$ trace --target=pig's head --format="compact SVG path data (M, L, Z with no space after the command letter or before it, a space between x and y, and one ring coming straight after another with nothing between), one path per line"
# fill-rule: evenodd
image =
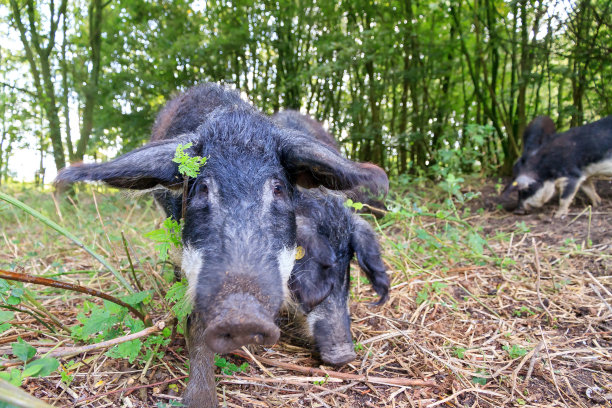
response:
M518 204L513 213L521 215L528 213L532 209L541 207L552 198L556 190L555 182L548 180L540 180L538 176L533 173L523 173L518 176L510 185L508 192L518 191Z
M187 151L190 155L207 156L208 160L197 177L189 180L183 234L184 250L182 268L189 282L189 295L193 301L195 313L206 325L204 336L207 345L215 352L226 352L249 343L272 344L278 339L279 331L273 320L287 292L287 283L294 264L296 245L295 203L296 185L311 186L324 186L331 189L347 189L362 184L379 191L388 189L388 180L384 172L375 166L358 164L345 159L332 149L299 133L277 127L267 118L250 109L234 106L211 115L197 130L169 140L157 141L105 163L74 165L63 170L57 175L56 184L80 181L102 181L112 186L128 189L164 188L181 196L183 189L183 177L172 159L179 144L194 143Z
M524 173L528 162L534 159L529 159L538 154L539 149L557 136L555 124L549 116L538 116L529 123L526 127L523 134L523 153L514 164L512 169L513 181L506 186L502 194L502 199L507 200L511 193L518 190L519 176ZM522 193L519 193L519 202L521 201L520 196L525 196L530 181L524 177L520 180ZM506 209L511 210L515 209L516 212L523 213L527 210L521 210L515 201L514 205L506 204ZM525 197L522 201L526 201Z

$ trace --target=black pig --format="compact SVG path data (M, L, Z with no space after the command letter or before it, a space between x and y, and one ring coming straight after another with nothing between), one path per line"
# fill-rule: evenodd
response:
M593 183L593 179L601 176L612 177L612 115L598 121L571 129L563 133L557 135L539 148L537 153L527 159L511 185L510 190L518 190L519 196L518 208L515 212L520 214L528 211L533 208L539 208L551 199L557 189L560 191L560 207L554 216L559 217L565 216L579 187L586 194L595 206L601 202L601 198L597 195Z
M239 93L215 84L205 84L191 89L171 100L160 113L153 128L152 142L106 163L75 165L62 170L55 179L58 184L96 179L118 188L143 189L160 188L167 192L156 195L164 208L177 219L181 217L182 176L173 160L177 145L193 142L188 154L209 157L198 177L189 181L184 221L182 270L189 282L189 294L195 306L189 320L187 340L191 366L185 401L188 407L215 407L218 403L215 393L212 352L227 352L248 343L273 344L280 333L273 320L288 292L287 283L295 261L296 245L295 203L298 184L307 187L319 186L344 190L363 185L374 191L387 192L388 180L385 172L373 165L355 163L343 158L334 150L301 133L277 126L272 120L241 99Z
M295 309L296 315L301 322L301 328L314 344L324 362L334 365L342 365L354 360L355 355L350 328L350 319L348 310L350 263L355 253L361 268L366 274L376 292L381 296L377 304L382 304L387 300L390 282L381 258L380 248L374 231L366 221L343 205L345 198L317 189L311 189L300 193L296 208L297 242L303 249L303 257L297 260L289 281L289 286L297 304L290 304L289 309Z

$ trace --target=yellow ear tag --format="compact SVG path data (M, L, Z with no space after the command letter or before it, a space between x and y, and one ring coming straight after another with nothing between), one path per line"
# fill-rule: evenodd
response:
M305 253L305 251L303 247L301 246L297 246L296 250L295 259L298 260L302 259L304 257Z
M518 183L519 182L515 181L512 183L513 184L511 185L516 187L518 184Z

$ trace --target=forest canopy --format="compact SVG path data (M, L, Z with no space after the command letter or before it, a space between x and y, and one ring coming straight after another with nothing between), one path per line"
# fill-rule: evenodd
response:
M28 146L53 157L57 170L72 162L105 158L105 152L124 152L147 142L156 113L172 95L195 84L207 81L228 83L237 88L267 115L283 109L297 109L326 124L350 159L378 163L393 175L412 174L434 176L448 172L505 175L521 152L521 134L527 123L537 115L550 115L560 131L612 113L612 0L535 0L313 1L289 0L266 1L74 0L0 0L0 131L0 181L10 178L14 151Z

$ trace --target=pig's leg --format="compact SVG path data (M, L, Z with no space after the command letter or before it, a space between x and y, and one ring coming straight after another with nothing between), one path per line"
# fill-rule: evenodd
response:
M573 200L578 189L584 180L584 178L569 178L565 184L560 196L560 206L558 211L554 215L554 217L559 218L563 218L568 212L569 206Z
M599 197L597 193L592 179L589 179L583 183L580 188L588 197L592 203L593 207L599 206L601 202L601 198Z
M194 313L189 316L187 325L188 325L187 345L190 361L190 375L184 397L184 405L189 408L214 408L218 407L218 401L216 393L214 373L214 354L205 343L204 338L204 333L205 327L200 318Z

